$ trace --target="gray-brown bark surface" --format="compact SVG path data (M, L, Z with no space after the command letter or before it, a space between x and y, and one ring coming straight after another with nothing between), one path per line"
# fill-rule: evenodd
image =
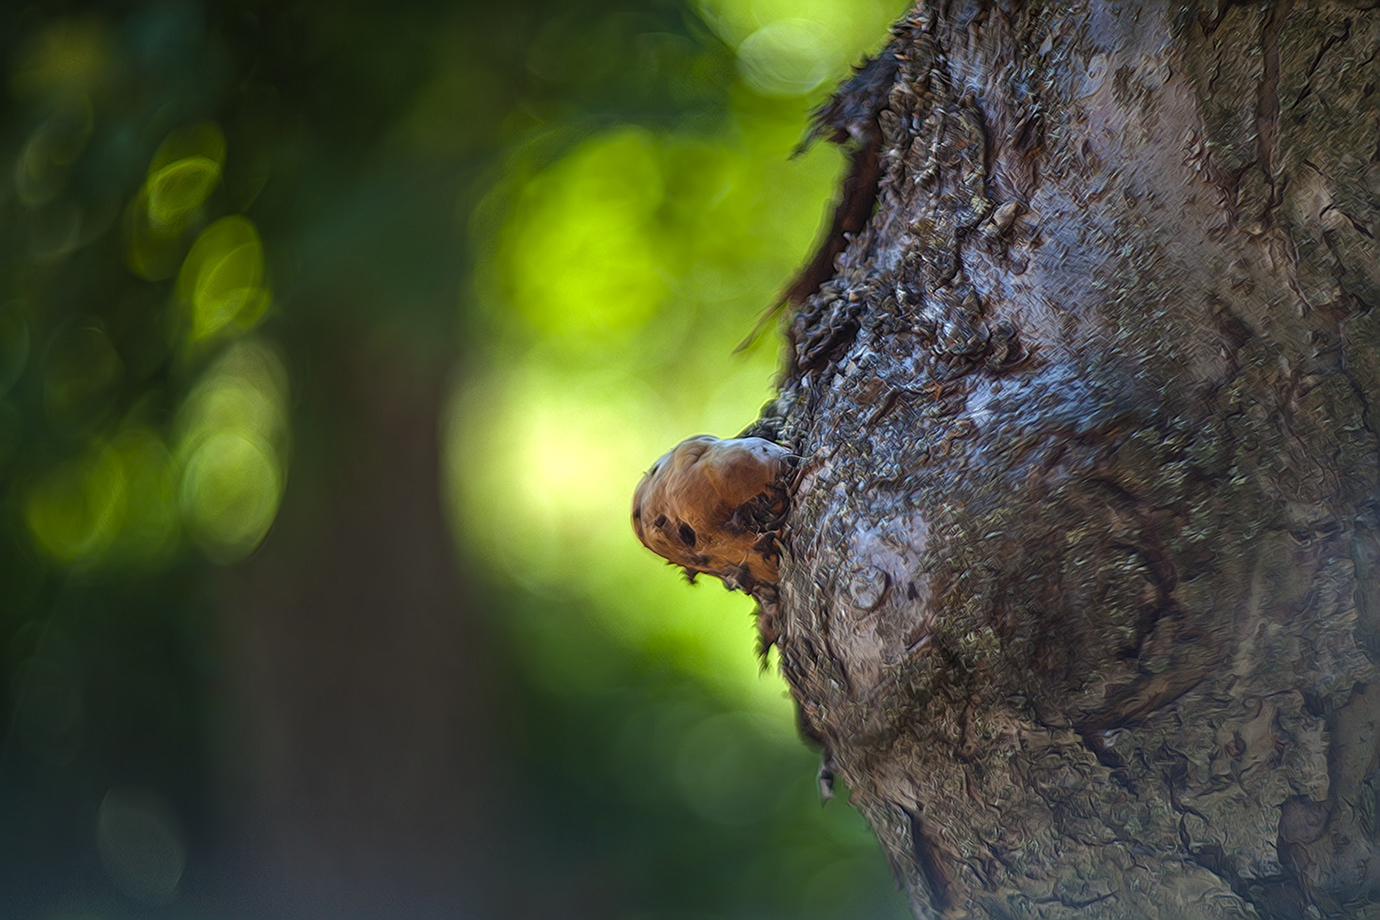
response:
M880 171L876 211L838 257L834 274L795 314L781 395L749 431L783 442L805 457L783 537L781 599L768 610L803 724L874 827L921 916L1052 918L1380 917L1380 674L1378 463L1372 406L1380 397L1380 129L1380 12L1372 1L1188 6L1150 1L1079 6L964 2L924 5L903 21L889 50L823 115L836 137L876 146Z

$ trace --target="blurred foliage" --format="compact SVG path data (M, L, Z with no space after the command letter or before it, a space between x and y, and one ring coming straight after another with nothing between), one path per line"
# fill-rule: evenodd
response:
M732 353L811 247L842 166L830 148L791 158L812 107L883 34L902 4L877 0L574 0L500 4L135 0L121 3L9 4L0 13L7 90L0 101L0 148L10 165L0 191L0 636L9 722L0 751L0 913L14 917L235 916L240 892L215 859L227 819L219 777L240 768L214 737L227 700L216 566L245 564L269 534L282 504L330 479L347 459L330 455L321 432L347 424L317 372L352 335L402 340L421 366L458 368L444 415L443 483L464 572L482 598L510 694L501 746L513 780L502 801L508 916L885 918L904 915L872 837L851 809L818 807L814 757L799 742L781 679L758 671L749 601L705 583L692 590L634 541L627 519L631 488L655 456L690 433L736 433L769 397L776 356L770 335L743 354ZM541 887L521 883L531 865L545 865Z

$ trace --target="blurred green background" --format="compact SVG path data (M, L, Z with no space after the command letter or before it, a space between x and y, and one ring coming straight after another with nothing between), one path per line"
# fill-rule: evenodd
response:
M844 803L819 807L815 756L799 740L776 664L759 672L749 601L708 581L692 589L635 542L626 518L632 486L654 457L690 433L736 434L770 395L776 338L732 354L811 248L843 164L833 148L791 158L812 108L883 36L903 5L893 0L529 0L510 3L241 0L0 3L0 150L0 688L6 716L0 748L0 918L142 917L899 918L907 914L869 831Z

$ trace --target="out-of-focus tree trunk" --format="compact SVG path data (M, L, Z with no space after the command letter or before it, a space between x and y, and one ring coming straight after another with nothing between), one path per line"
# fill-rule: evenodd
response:
M487 914L496 895L494 854L502 771L496 761L499 711L493 653L475 602L457 578L456 556L442 516L437 422L446 386L446 366L374 331L372 343L355 334L318 351L324 358L297 381L312 409L296 474L301 481L256 559L226 576L227 631L235 654L227 689L234 695L225 737L238 748L224 760L240 764L241 775L228 777L237 807L243 876L254 890L245 907L270 917L446 917Z
M825 121L843 137L877 152L877 209L842 250L833 275L796 313L781 395L751 430L783 441L805 458L785 532L778 624L782 665L810 733L875 829L921 916L1019 918L1380 917L1380 671L1380 531L1374 403L1380 400L1380 94L1380 11L1373 2L1019 4L975 1L925 4L900 23L892 46L845 90Z

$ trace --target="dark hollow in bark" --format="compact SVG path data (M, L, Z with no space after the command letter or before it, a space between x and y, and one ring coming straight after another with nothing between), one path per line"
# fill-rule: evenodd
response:
M1095 2L1080 6L975 2L923 5L897 26L879 90L876 67L842 89L823 133L875 148L854 163L877 163L876 207L793 318L781 394L747 433L775 438L805 458L784 534L779 601L768 612L806 736L817 739L879 837L920 916L1016 918L1227 918L1380 917L1380 612L1377 444L1370 407L1380 396L1380 95L1380 12L1371 1L1247 5Z

